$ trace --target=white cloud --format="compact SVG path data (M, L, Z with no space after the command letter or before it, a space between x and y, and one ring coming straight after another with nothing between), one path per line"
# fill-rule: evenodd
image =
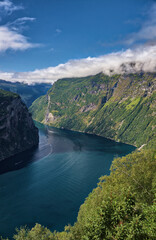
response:
M54 48L50 48L49 52L50 50L50 52L54 52Z
M10 14L14 11L20 10L24 8L23 7L22 5L17 5L19 6L14 5L10 0L2 0L4 1L0 1L0 12L3 12L3 14L6 13L6 14Z
M56 31L56 33L60 34L62 31L62 30L57 28Z
M24 24L28 21L32 22L33 21L37 19L30 17L21 17L23 18L19 18L12 22L9 22L5 25L10 26L17 26L15 25L19 26Z
M27 17L21 17L23 18L19 18L12 22L8 22L5 26L6 26L11 29L15 31L22 31L26 28L27 28L25 25L25 23L29 21L30 22L32 22L36 20L35 18Z
M41 46L40 44L36 44L29 42L29 39L21 33L26 27L25 23L29 21L30 22L34 21L35 19L36 18L28 17L21 17L23 18L19 18L12 22L9 22L4 25L0 25L0 53L9 50L15 50L13 51L20 50L25 50L27 49ZM6 15L10 14L14 11L20 10L24 8L23 7L22 5L16 5L10 0L2 0L4 1L0 1L0 20Z
M95 57L90 57L82 59L76 60L71 60L64 64L60 64L55 67L51 67L44 69L37 70L30 72L18 72L14 73L0 72L0 79L2 79L14 82L18 81L21 82L25 82L29 84L39 83L44 82L53 83L61 78L80 77L97 74L97 73L102 72L108 75L111 75L116 73L119 74L139 72L141 71L150 72L156 71L156 46L144 46L133 50L127 49L128 50L109 54L103 56Z
M26 49L35 47L39 46L38 44L34 44L29 42L27 38L23 35L19 33L15 30L10 29L8 26L0 26L0 52L3 52L9 49L14 50L26 50Z
M97 74L97 73L102 72L107 75L118 74L131 73L143 71L146 72L156 72L156 17L156 4L154 4L150 10L148 14L148 20L142 24L141 29L136 33L131 34L127 40L125 40L125 43L130 45L140 41L145 40L146 41L146 45L138 47L134 49L128 49L125 51L121 51L97 57L87 57L89 58L71 60L63 64L59 64L58 66L42 69L38 69L34 71L28 72L0 72L0 79L2 79L14 82L18 81L21 82L25 82L29 84L39 83L44 82L53 83L61 78L80 77ZM16 20L15 21L4 26L0 26L0 51L5 51L8 49L19 50L23 50L34 47L39 45L30 43L26 37L19 33L20 26L24 25L26 21L33 21L36 19L27 17L23 17ZM61 29L56 29L57 34L61 33ZM10 0L4 0L3 3L10 3ZM54 51L52 47L50 51Z
M140 41L148 41L155 40L156 38L156 3L154 3L147 13L147 20L143 22L141 27L139 31L131 34L127 36L127 37L122 43L129 45L131 45Z

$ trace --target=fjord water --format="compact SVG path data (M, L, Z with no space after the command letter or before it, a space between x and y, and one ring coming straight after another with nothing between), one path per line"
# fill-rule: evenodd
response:
M39 129L40 139L39 147L31 151L23 153L1 164L0 169L0 236L12 236L15 232L15 228L26 225L29 227L33 227L35 223L39 223L47 227L52 230L63 230L63 227L69 223L72 224L76 221L77 214L80 206L88 195L97 184L98 178L102 175L108 175L110 166L114 157L126 155L136 148L132 146L115 142L101 137L48 127L37 123Z

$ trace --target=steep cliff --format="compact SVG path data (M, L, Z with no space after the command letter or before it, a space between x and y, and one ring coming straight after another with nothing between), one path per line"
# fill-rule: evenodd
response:
M0 161L11 156L23 151L29 149L38 144L39 139L38 134L38 130L35 126L28 110L24 103L22 102L20 97L16 94L2 90L0 90Z
M30 109L34 119L52 126L58 127L95 134L134 145L138 147L148 143L151 147L156 141L156 73L142 73L123 75L118 75L108 76L101 73L96 75L83 78L63 79L58 80L47 93L48 94L39 98L32 104Z

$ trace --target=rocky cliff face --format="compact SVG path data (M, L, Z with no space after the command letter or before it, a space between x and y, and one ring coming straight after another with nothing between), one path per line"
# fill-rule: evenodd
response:
M4 159L14 155L18 153L29 149L38 144L39 138L38 134L38 130L35 126L30 114L25 104L22 102L20 97L16 94L2 90L0 90L0 161Z

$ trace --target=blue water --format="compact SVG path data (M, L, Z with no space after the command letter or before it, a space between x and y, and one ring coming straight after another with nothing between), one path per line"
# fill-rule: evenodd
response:
M31 151L23 153L16 157L10 159L0 164L0 235L4 237L11 237L15 232L15 228L26 225L31 228L35 223L39 223L53 230L62 230L68 223L73 224L76 220L79 208L87 196L97 184L98 178L102 175L109 174L109 169L114 157L126 155L135 149L133 146L115 142L101 137L53 128L38 124L40 137L39 147Z

